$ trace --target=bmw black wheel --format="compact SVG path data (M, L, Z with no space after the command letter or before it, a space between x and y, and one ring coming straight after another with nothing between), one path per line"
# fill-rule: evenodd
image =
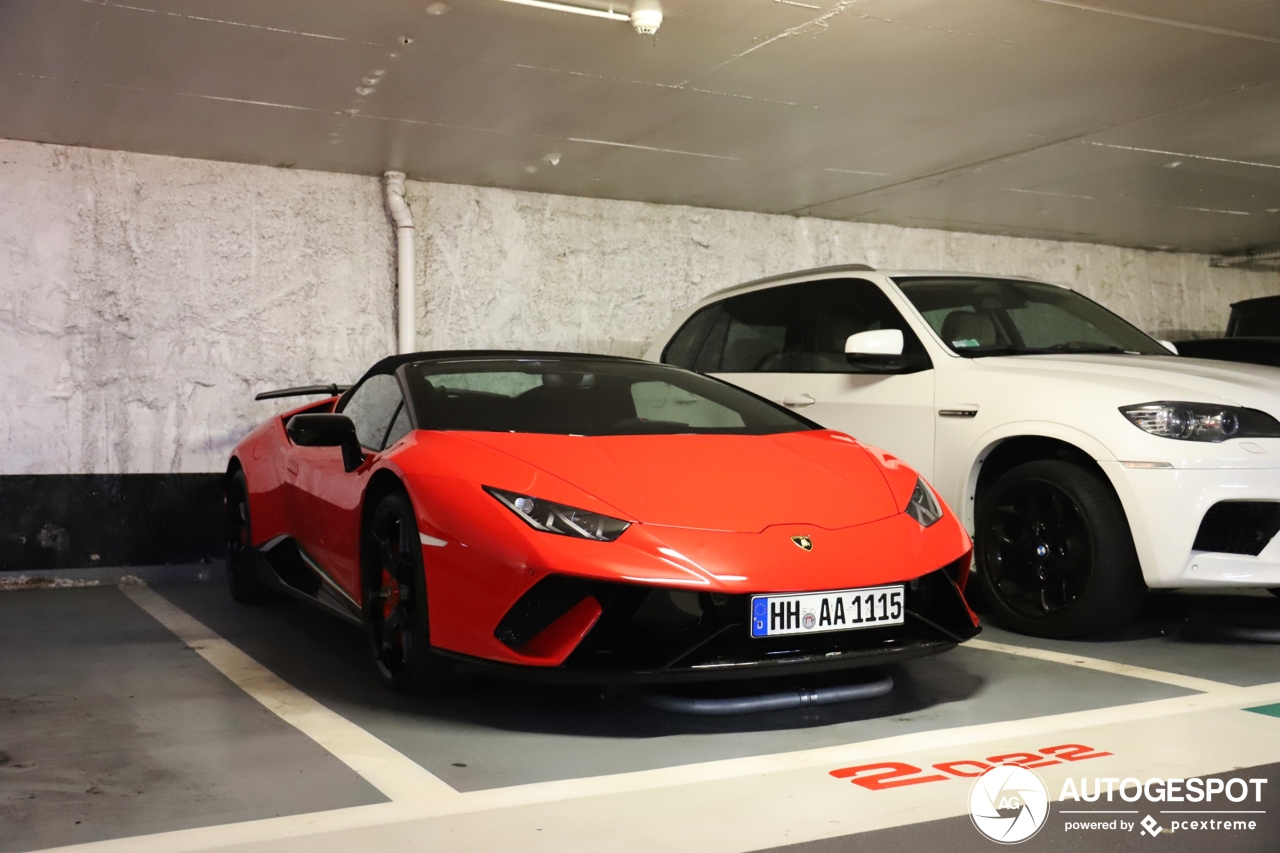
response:
M414 513L407 495L397 492L384 497L375 508L365 533L364 554L365 601L369 633L378 674L386 685L397 692L421 693L442 681L446 669L431 650L428 612L422 551Z
M981 495L975 544L979 581L998 624L1020 633L1051 638L1081 637L1117 628L1129 620L1142 601L1145 586L1123 508L1109 484L1098 474L1064 461L1046 460L1023 464L1004 474Z
M248 488L243 471L238 469L228 477L224 500L226 537L227 541L226 575L231 596L238 604L265 604L278 600L278 596L261 578L256 569L252 541Z

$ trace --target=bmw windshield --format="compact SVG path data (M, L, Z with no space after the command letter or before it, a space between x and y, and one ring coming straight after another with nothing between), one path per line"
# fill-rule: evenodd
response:
M407 364L404 372L417 410L419 424L425 429L601 436L660 434L766 435L815 429L812 423L728 384L687 371L649 363L577 356L473 357Z
M1051 285L1026 281L985 278L938 277L904 277L895 279L898 286L942 340L953 352L965 357L1075 353L1110 353L1140 355L1169 355L1169 351L1151 337L1093 301L1073 291Z

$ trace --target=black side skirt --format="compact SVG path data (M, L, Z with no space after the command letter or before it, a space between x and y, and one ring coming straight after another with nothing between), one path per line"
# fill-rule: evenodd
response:
M350 623L363 627L365 623L362 607L345 592L319 563L302 549L292 537L283 535L272 539L255 549L257 557L255 561L260 578L271 588L315 606Z

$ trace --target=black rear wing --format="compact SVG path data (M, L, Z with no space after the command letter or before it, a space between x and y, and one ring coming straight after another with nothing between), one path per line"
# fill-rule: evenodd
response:
M322 394L328 396L336 396L343 393L351 387L350 385L326 384L328 385L313 385L261 392L254 397L255 401Z

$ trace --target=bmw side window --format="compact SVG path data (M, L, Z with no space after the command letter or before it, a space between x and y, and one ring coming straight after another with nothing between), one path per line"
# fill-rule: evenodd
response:
M695 359L706 338L720 310L720 304L713 304L694 313L676 333L669 342L662 354L662 362L686 369L694 369Z
M709 373L719 371L721 363L725 340L731 320L731 316L722 310L720 305L715 305L715 312L711 313L712 319L711 326L706 335L694 361L693 370L700 373Z
M812 311L810 333L805 343L803 361L795 372L842 373L909 373L930 369L932 365L924 347L900 313L881 289L871 282L859 279L838 279L808 283L808 302ZM904 338L903 358L889 364L859 365L850 362L845 353L846 340L854 334L885 329L901 330Z
M793 372L800 356L804 327L804 303L801 285L789 285L747 293L720 302L721 311L713 323L695 363L695 369L700 372L741 373L764 372Z
M370 377L358 387L346 401L341 411L352 420L361 445L376 452L382 449L384 440L402 402L402 397L398 382L393 375L381 374Z

